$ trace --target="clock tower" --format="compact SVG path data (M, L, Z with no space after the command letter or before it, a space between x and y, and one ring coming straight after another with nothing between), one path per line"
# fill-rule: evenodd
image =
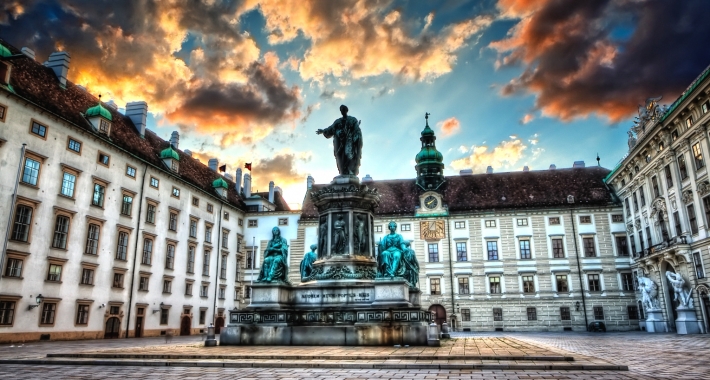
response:
M420 151L415 158L416 164L415 168L417 172L417 185L423 190L430 191L439 189L445 181L443 173L444 166L443 161L443 156L436 148L435 143L436 137L434 131L428 126L428 119L429 113L425 113L426 124L424 129L421 133L421 138L422 146Z

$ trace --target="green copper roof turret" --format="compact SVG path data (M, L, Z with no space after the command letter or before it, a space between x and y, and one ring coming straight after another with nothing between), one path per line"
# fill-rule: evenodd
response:
M228 189L228 184L223 178L219 177L213 181L212 186L214 188L223 188Z
M1 44L0 45L0 56L3 57L8 57L12 56L12 54L10 50L6 47Z
M88 109L85 114L87 118L91 117L100 116L110 121L112 121L112 116L110 112L110 111L105 108L104 108L100 103L95 106Z
M170 146L160 152L160 158L163 159L167 159L171 158L176 160L179 161L180 159L179 154Z

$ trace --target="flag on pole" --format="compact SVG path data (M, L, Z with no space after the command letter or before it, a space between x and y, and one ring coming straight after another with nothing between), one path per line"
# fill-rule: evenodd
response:
M221 172L226 172L227 165L226 164L221 166L219 168L220 173Z
M251 162L249 163L245 163L245 166L244 167L250 171L252 170L252 164Z

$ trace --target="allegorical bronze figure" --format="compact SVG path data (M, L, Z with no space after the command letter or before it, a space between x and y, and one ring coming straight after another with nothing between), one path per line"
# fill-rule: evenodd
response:
M348 109L344 104L339 107L343 118L336 119L330 127L316 130L316 134L322 134L327 138L333 138L334 153L340 175L358 175L362 150L362 135L360 127L360 122L354 117L347 115Z

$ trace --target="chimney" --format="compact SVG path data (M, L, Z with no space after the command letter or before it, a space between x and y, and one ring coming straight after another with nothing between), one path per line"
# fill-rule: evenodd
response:
M529 168L527 165L525 167L524 165L523 172L529 172Z
M31 49L27 47L22 47L21 52L28 57L34 60L36 60L35 56L35 52Z
M459 171L461 172L459 173L461 176L468 175L472 175L473 173L472 169L464 169Z
M239 167L236 171L235 183L235 187L237 192L237 194L241 194L241 189L242 173L242 169L240 168Z
M129 117L135 126L141 137L145 136L146 123L148 106L146 102L142 101L138 101L136 102L130 102L126 104L126 109L125 116Z
M251 195L251 176L249 173L245 173L247 174L244 174L244 190L243 190L245 198L249 198Z
M308 175L307 180L307 189L311 189L314 183L314 178L310 175ZM365 178L368 178L369 176L368 174ZM363 179L363 180L364 181L366 179Z
M66 52L55 52L50 55L46 66L52 69L57 77L59 81L62 86L66 86L67 75L69 68L69 64L71 59L69 54Z
M573 168L585 168L585 162L583 161L574 161L573 166Z
M551 164L549 167L549 170L556 170L556 166L555 164Z
M192 152L190 150L186 149L183 151L187 156L192 157Z
M283 191L282 190L279 186L275 186L274 191L275 193L279 193L279 194L283 195Z
M208 165L209 169L215 172L217 172L219 163L217 158L210 158L208 162Z
M173 131L170 138L170 143L173 148L174 149L178 149L179 143L179 135L178 131Z
M112 99L105 103L105 105L113 109L114 110L118 110L118 107L116 103Z
M373 179L368 173L362 180L362 182L372 182L373 180Z
M486 170L486 174L492 174L493 172L493 170L492 166L488 166Z
M270 203L274 203L274 183L275 182L271 181L269 183L269 193L268 200Z
M227 173L226 174L225 172L224 177L227 179L231 181L233 181L233 178L231 174Z

